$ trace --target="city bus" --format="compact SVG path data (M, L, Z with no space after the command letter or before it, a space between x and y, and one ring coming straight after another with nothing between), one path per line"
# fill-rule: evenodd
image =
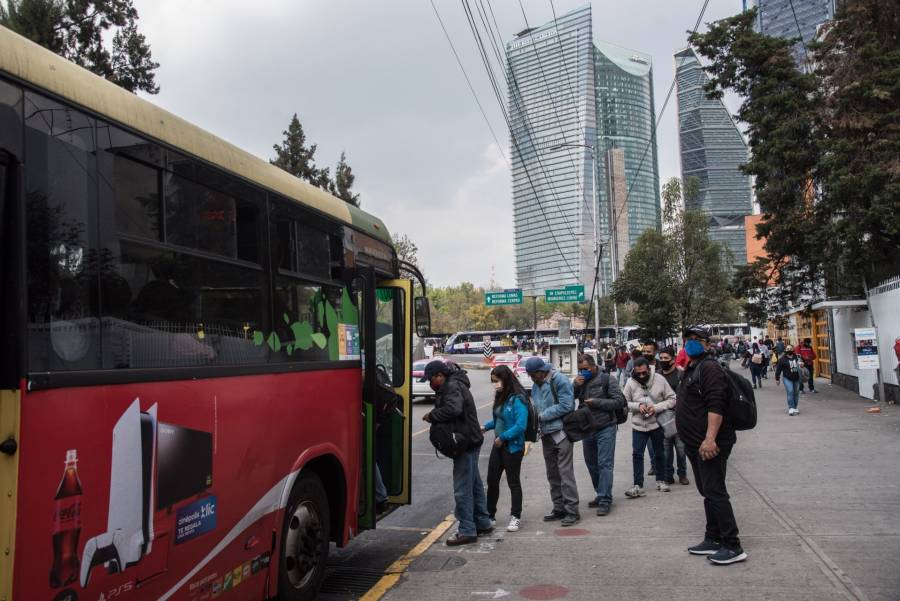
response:
M313 599L323 576L330 542L343 546L362 529L375 527L377 511L410 502L410 380L412 331L428 336L428 303L413 294L382 221L296 178L0 27L0 335L0 550L0 599L32 600L189 599ZM383 483L389 498L375 504L375 483Z

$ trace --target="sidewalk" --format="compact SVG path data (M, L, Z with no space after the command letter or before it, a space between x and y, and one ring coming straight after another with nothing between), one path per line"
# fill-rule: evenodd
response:
M620 426L617 444L613 512L598 518L586 505L592 494L579 443L574 453L582 511L582 523L566 530L540 520L551 507L539 443L524 460L522 473L525 501L522 529L515 534L504 531L510 495L503 481L496 533L476 545L450 549L442 542L455 528L413 562L398 584L383 597L388 600L464 601L468 599L679 600L856 600L886 601L900 599L900 406L883 406L881 414L866 414L870 402L820 380L816 384L821 393L801 395L799 416L787 417L783 387L776 387L771 376L757 396L759 423L754 431L741 433L729 463L728 484L748 561L723 568L687 553L685 548L702 540L705 522L701 500L688 467L691 486L674 485L671 493L656 493L653 476L646 479L647 497L627 500L623 493L631 483L631 426ZM482 475L486 474L487 443L482 458ZM448 472L447 495L452 494Z

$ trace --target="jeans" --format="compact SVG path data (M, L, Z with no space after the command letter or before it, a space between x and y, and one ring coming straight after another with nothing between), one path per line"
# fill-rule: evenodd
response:
M704 499L704 508L706 516L706 524L705 539L718 542L731 549L740 549L739 533L726 485L726 476L727 460L730 454L732 446L720 447L720 453L714 458L710 460L702 460L699 456L699 450L695 447L686 447L686 454L692 465L696 487Z
M601 503L612 503L612 494L617 426L614 422L613 424L593 433L582 440L582 445L585 463L589 472L596 495L596 500Z
M643 488L644 480L644 456L645 449L649 441L652 440L655 448L660 450L664 450L664 437L662 428L658 427L656 429L646 432L632 429L633 462L633 468L634 484ZM653 455L653 463L655 471L655 477L657 481L664 481L665 468L664 465L665 452L658 452Z
M554 512L575 516L579 516L577 486L574 474L573 461L573 443L564 437L559 443L555 443L550 435L543 435L542 440L542 449Z
M388 497L387 489L383 481L380 469L377 462L373 462L375 470L375 493L374 498L377 503L381 503L387 501Z
M523 493L520 478L521 463L524 456L524 449L514 453L509 452L505 445L500 448L493 447L490 455L487 476L487 511L492 520L496 514L500 479L505 470L507 481L511 495L511 515L517 518L521 518Z
M481 444L453 459L453 479L455 503L455 516L459 523L458 532L461 536L477 536L477 529L486 529L490 527L490 521L486 506L486 500L484 488L479 472L478 461Z
M791 380L785 377L782 380L786 392L788 409L796 409L798 404L800 382Z
M675 470L674 465L677 454L677 474L680 476L686 476L686 466L685 445L677 434L673 437L664 439L666 473L665 474L665 482L674 481Z
M755 364L751 363L750 368L752 383L755 386L762 386L762 365Z

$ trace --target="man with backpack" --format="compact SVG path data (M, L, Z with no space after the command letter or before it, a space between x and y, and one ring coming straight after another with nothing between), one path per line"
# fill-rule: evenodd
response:
M446 541L448 547L476 543L478 535L488 534L494 530L487 511L485 490L479 471L478 461L483 438L475 404L470 391L470 383L466 371L453 364L434 359L426 365L421 381L428 381L436 393L434 409L423 416L423 420L432 424L431 438L437 449L438 432L449 431L454 438L461 441L459 450L447 448L445 454L449 452L453 460L453 480L455 503L455 516L458 522L458 532ZM440 424L450 425L449 429L442 428Z
M709 561L718 565L726 565L746 560L747 555L741 547L738 529L725 482L727 462L736 440L735 430L727 416L730 402L734 402L729 376L721 365L707 356L710 335L708 329L701 326L693 326L684 331L685 351L689 359L677 391L676 414L677 430L685 445L685 450L692 467L696 486L704 500L706 523L704 541L687 549L691 554L708 556Z
M580 521L578 494L573 465L573 444L567 437L563 429L563 417L574 410L574 398L572 385L566 376L555 370L540 357L529 357L525 363L525 370L533 381L532 394L532 402L539 415L542 448L553 507L552 511L543 518L547 522L560 520L563 527L572 526Z
M618 419L617 411L625 422L625 399L615 379L608 373L601 372L594 358L589 355L580 355L578 366L579 374L575 379L574 393L581 406L589 406L598 428L582 440L583 454L597 496L587 505L595 509L598 516L608 515L611 510L615 449Z

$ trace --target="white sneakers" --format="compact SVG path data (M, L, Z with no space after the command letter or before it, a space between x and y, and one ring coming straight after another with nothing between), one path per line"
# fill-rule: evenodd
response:
M646 495L646 491L640 486L635 485L625 491L625 496L631 498L635 498L642 497Z
M791 416L799 415L800 412L799 409L791 408L789 408L787 412L788 415Z
M657 481L657 486L656 484L657 491L662 492L670 492L671 490L669 484L663 481Z
M511 516L507 528L507 532L515 532L519 530L521 522L521 520L515 516Z

